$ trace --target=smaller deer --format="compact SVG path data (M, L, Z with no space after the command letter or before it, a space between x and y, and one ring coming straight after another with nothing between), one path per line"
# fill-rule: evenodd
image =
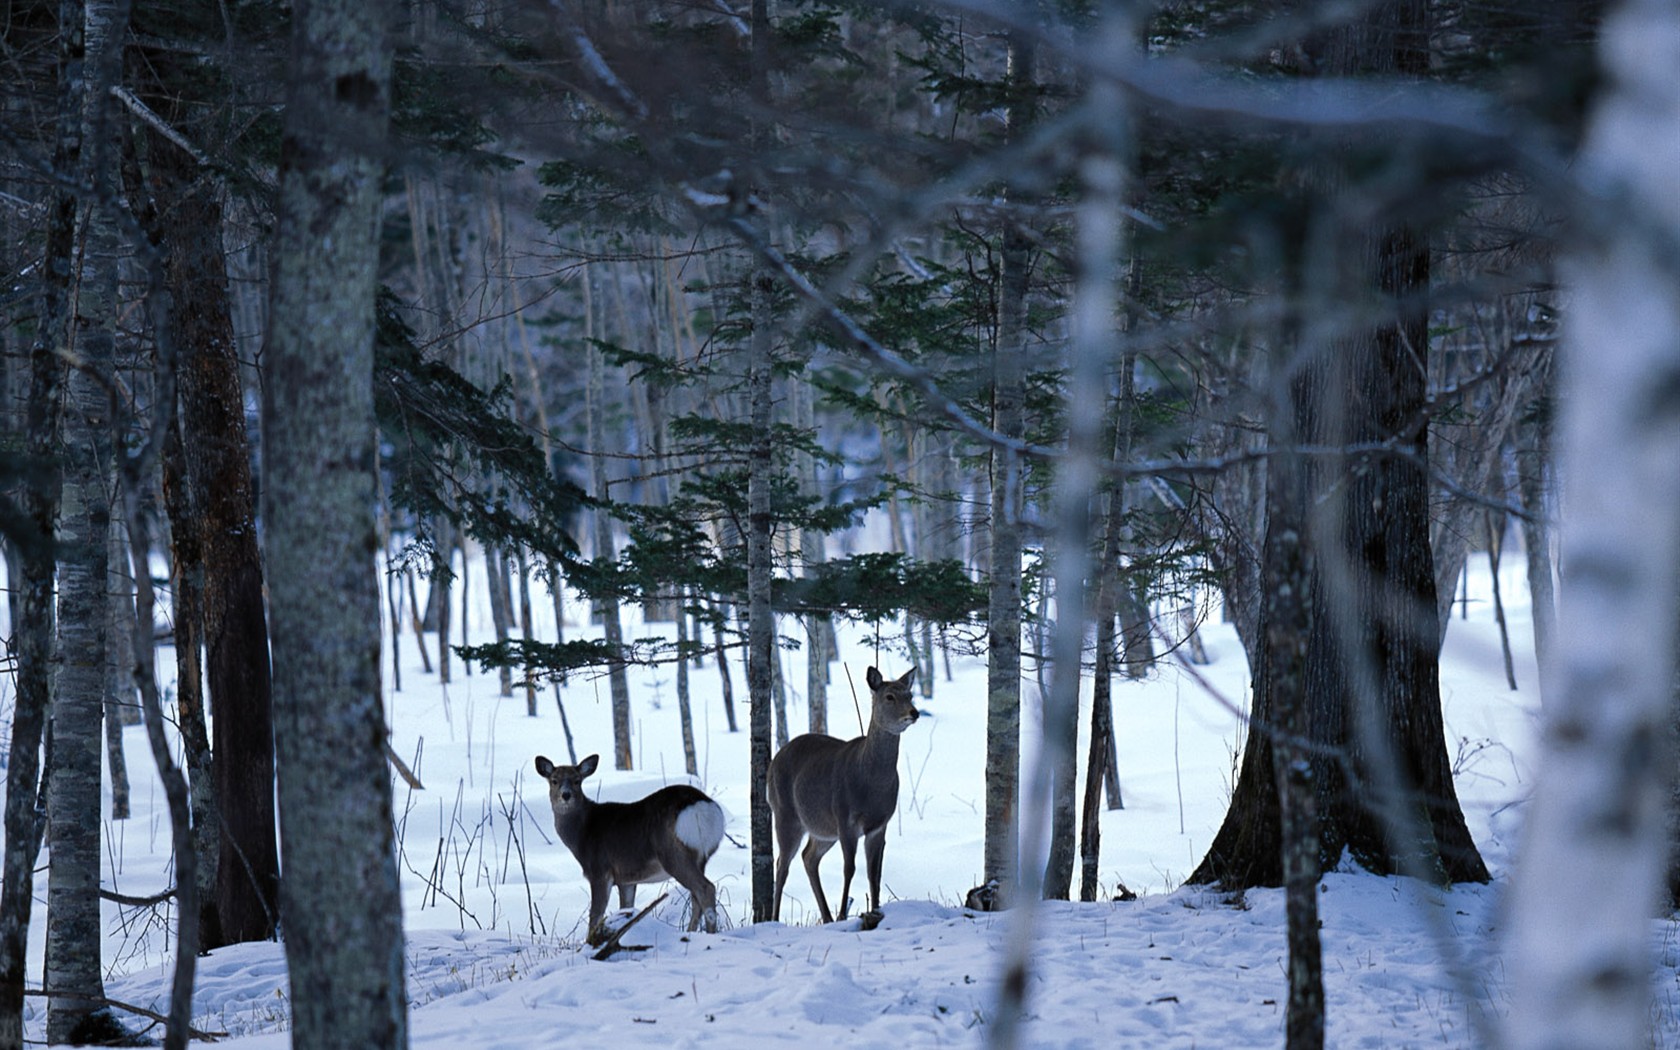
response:
M542 755L535 758L536 771L547 780L556 831L579 863L591 889L588 942L596 946L607 937L603 924L610 885L617 885L620 908L633 908L637 885L672 878L689 891L694 905L688 928L692 932L704 921L707 932L717 932L715 885L705 877L704 868L722 840L726 822L722 808L705 793L690 785L670 785L632 803L597 802L586 796L581 783L598 769L599 756L591 754L576 766L557 766Z
M820 861L838 840L842 850L843 866L840 918L845 919L855 867L857 839L864 839L871 912L879 911L884 837L897 803L899 736L920 717L910 695L914 669L895 680L887 680L872 666L865 677L872 694L872 716L865 736L846 741L822 734L802 734L783 747L770 764L768 789L778 847L772 917L779 919L782 897L793 854L803 836L810 838L801 854L823 923L834 921L817 873Z

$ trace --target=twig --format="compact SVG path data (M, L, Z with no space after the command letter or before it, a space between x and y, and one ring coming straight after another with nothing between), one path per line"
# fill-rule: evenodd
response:
M401 757L394 749L387 739L384 744L386 757L401 779L411 788L417 790L425 790L423 785Z

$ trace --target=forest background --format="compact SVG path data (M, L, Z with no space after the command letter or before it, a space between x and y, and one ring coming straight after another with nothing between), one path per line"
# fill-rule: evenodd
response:
M501 669L506 688L604 667L612 684L616 766L630 766L628 663L745 660L754 919L767 918L772 858L763 780L773 748L795 730L776 716L778 646L832 653L835 616L899 633L926 689L942 647L970 645L988 661L983 907L1094 893L1110 682L1193 640L1199 614L1226 612L1253 667L1251 734L1225 824L1191 881L1289 887L1291 1047L1323 1041L1314 887L1345 856L1370 871L1454 883L1488 878L1455 797L1441 721L1437 656L1466 557L1521 536L1553 730L1521 880L1515 1041L1637 1045L1648 1016L1643 920L1672 886L1674 339L1674 13L1637 2L1606 23L1595 3L1162 4L1022 3L129 3L88 0L7 8L4 184L7 548L15 661L0 918L0 1045L18 1045L35 860L46 847L48 1041L82 1040L118 1024L101 1000L99 942L101 765L119 782L118 719L139 707L172 803L181 958L170 1039L182 1041L193 949L286 934L300 1042L397 1046L405 1030L379 643L382 618L451 638L452 553L470 544L488 555L496 641L430 653L441 679L462 659ZM594 600L602 638L536 638L527 625L533 573ZM157 686L154 554L164 557L180 688L166 715ZM1043 675L1043 775L1021 779L1021 682ZM886 516L893 549L850 551L826 540L871 511ZM676 626L670 644L627 645L618 613L626 602ZM1567 505L1570 599L1554 619L1553 524ZM812 730L826 727L826 674L805 683ZM1089 678L1092 748L1076 756L1078 695ZM1003 1003L991 1037L1008 1046L1017 1004ZM1601 909L1575 908L1575 883L1595 888ZM1561 327L1583 351L1553 363Z

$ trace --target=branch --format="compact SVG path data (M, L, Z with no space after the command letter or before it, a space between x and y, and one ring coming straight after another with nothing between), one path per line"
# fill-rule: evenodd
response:
M201 166L209 167L211 163L208 156L191 144L182 134L167 123L129 89L121 84L110 87L110 95L124 104L132 114L189 155Z
M146 896L132 896L101 888L99 894L102 899L111 901L120 905L131 907L153 907L172 899L177 895L174 886L154 894Z
M167 1024L168 1017L147 1008L102 996L96 997L79 994L72 995L47 989L23 989L24 996L72 998L80 1002L90 1002L124 1011L147 1019L156 1024ZM187 1030L191 1039L210 1041L229 1037L231 1033L224 1031L205 1031L196 1029L189 1026Z
M632 946L627 948L621 944L622 937L655 907L666 899L669 893L662 893L659 897L644 907L626 923L613 933L608 938L591 957L595 961L604 961L619 950L646 950L639 947Z

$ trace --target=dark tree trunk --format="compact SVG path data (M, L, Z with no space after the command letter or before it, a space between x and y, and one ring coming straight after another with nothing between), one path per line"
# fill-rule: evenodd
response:
M390 4L379 0L317 0L295 12L279 175L278 216L264 392L265 506L273 633L275 737L286 878L281 887L295 1044L326 1050L399 1050L408 1044L400 889L393 845L393 814L381 688L375 473L378 466L372 387L378 214L390 104Z
M161 226L168 282L174 303L172 340L179 349L178 373L183 457L193 505L193 520L172 520L174 530L195 530L201 553L203 637L211 716L215 794L222 830L214 864L216 921L204 927L204 948L273 938L278 915L279 856L276 835L271 685L262 561L258 546L244 392L239 373L222 239L223 211L218 192L188 156L159 136L153 139L152 185L168 221Z
M530 592L530 574L529 559L523 547L515 548L516 555L514 569L518 576L518 610L521 638L528 643L534 640L533 610ZM526 695L528 717L536 717L538 713L536 679L531 669L527 666L522 684Z
M131 576L128 566L128 529L114 514L107 538L107 645L106 649L104 713L106 766L111 788L111 820L127 820L130 816L130 786L123 744L123 727L139 722L139 706L135 701L133 668L135 659L134 642L135 606Z
M1426 375L1428 248L1422 235L1399 219L1385 219L1375 234L1333 214L1346 206L1345 187L1319 173L1313 209L1318 221L1341 222L1340 251L1328 270L1354 280L1342 293L1380 301L1391 318L1364 337L1327 347L1304 347L1303 369L1311 385L1298 396L1296 433L1308 443L1330 447L1390 440L1399 446L1396 455L1340 457L1307 472L1308 529L1317 552L1308 599L1313 603L1306 671L1321 859L1332 864L1345 852L1372 872L1416 874L1447 881L1487 881L1488 873L1467 830L1453 785L1440 708L1435 580L1430 548L1426 430ZM1237 886L1278 885L1281 879L1278 782L1266 736L1282 713L1257 689L1250 739L1226 821L1189 881ZM1426 11L1416 0L1383 6L1367 24L1331 41L1326 69L1350 73L1372 64L1406 73L1420 73ZM1306 286L1296 269L1296 291Z
M30 350L29 390L24 405L24 436L31 465L41 472L21 497L32 530L19 551L22 573L15 586L18 617L13 622L16 657L15 696L6 768L3 871L0 875L0 1050L22 1050L25 973L34 888L34 871L44 826L44 786L41 782L41 748L49 706L50 670L56 626L53 549L59 506L59 431L75 240L76 198L65 190L54 195L47 217L38 330ZM78 109L81 93L83 27L74 3L60 6L58 130L53 159L56 170L70 172L78 168L81 143Z
M747 680L749 701L752 909L755 923L772 919L774 882L771 816L768 800L768 772L771 756L774 659L774 622L771 606L773 521L770 496L772 479L771 324L770 303L772 277L759 271L753 275L753 328L747 375L751 439L749 450L748 529ZM762 32L767 23L755 17L755 29ZM757 13L765 0L755 0L754 8Z
M513 616L511 588L509 584L507 559L504 549L498 545L488 543L483 546L487 586L491 609L494 638L497 643L505 643L510 636ZM504 663L498 669L498 684L501 697L513 696L512 668Z
M176 658L176 719L180 730L191 799L201 946L228 944L221 931L215 890L220 853L221 822L217 805L212 756L203 695L202 632L203 556L198 527L199 513L189 485L178 431L171 431L163 451L163 494L172 540L171 574L172 612Z
M720 691L728 732L735 733L739 731L735 707L733 682L725 647L724 612L715 597L711 602L713 634L715 655L720 678Z
M1268 463L1261 642L1252 676L1254 696L1264 695L1276 721L1269 738L1279 804L1280 864L1286 895L1287 978L1286 1044L1290 1050L1319 1050L1324 1044L1324 996L1317 891L1321 871L1315 769L1310 743L1312 712L1307 689L1309 659L1315 612L1311 599L1316 558L1307 523L1307 481L1300 457L1287 450L1298 443L1295 423L1305 418L1297 399L1311 383L1288 383L1280 379L1273 381L1270 433L1272 448L1282 451ZM1279 353L1275 377L1289 374ZM1256 740L1251 749L1265 745Z

